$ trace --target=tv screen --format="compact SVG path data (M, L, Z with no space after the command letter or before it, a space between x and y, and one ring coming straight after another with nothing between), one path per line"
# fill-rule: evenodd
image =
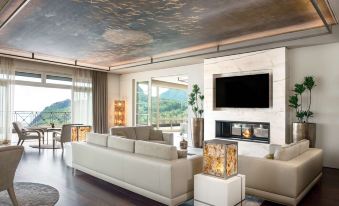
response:
M216 107L219 108L227 107L240 108L269 108L269 74L260 74L256 75L237 76L216 78Z

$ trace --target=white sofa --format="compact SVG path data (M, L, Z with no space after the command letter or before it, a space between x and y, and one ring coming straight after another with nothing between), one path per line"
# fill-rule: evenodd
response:
M275 155L278 160L274 159L274 160L262 158L243 156L239 155L239 173L246 175L246 194L256 196L271 201L287 205L297 205L306 194L320 179L322 175L322 164L323 154L322 149L308 148L309 142L307 141L299 144L294 144L284 148L276 153Z
M110 130L110 134L113 135L124 137L129 139L140 140L159 143L173 145L173 133L165 133L160 130L156 130L151 126L137 126L135 127L112 127Z
M167 205L177 205L193 197L193 187L194 175L201 172L202 168L202 156L190 156L186 158L178 158L177 150L175 146L148 142L146 141L134 140L113 136L94 134L88 134L87 142L72 142L72 164L73 168L94 176L98 178Z

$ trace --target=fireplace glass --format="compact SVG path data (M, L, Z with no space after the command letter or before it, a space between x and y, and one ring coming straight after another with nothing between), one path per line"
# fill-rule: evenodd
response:
M266 143L270 143L270 125L269 123L261 122L243 122L235 121L237 122L229 121L216 121L216 137L221 138L232 140L250 141L255 142Z

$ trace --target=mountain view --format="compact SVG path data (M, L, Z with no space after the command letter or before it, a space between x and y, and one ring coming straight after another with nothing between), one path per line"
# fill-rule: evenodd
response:
M157 109L158 103L157 97L152 96L152 123L155 123L158 116L161 124L168 124L170 121L179 122L186 118L187 114L187 93L185 90L173 89L169 89L164 92L160 94L159 117L157 114ZM141 87L138 87L138 107L137 109L139 114L148 114L148 97L145 93ZM146 115L140 115L136 118L138 118L138 122L146 124L148 120Z
M56 102L44 108L42 112L37 115L32 121L29 125L50 125L48 124L53 123L56 125L63 125L61 124L69 123L71 119L71 102L70 98L59 102Z

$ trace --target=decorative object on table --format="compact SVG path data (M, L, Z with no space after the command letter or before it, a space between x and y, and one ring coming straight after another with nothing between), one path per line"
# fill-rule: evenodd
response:
M0 191L5 191L0 193L3 193L7 195L7 191L10 198L9 201L9 205L13 205L11 203L16 206L18 205L17 199L15 193L17 192L16 188L13 187L13 182L16 170L21 159L24 150L23 146L10 146L6 147L0 147L0 167L1 165L0 174ZM0 194L0 206L5 204L1 204L2 199Z
M177 150L178 157L179 159L182 158L187 158L188 152L187 150Z
M182 141L180 141L180 149L185 150L187 149L188 143L182 135Z
M17 182L15 183L14 184L14 188L16 192L17 202L18 200L19 205L28 206L34 206L41 205L52 206L56 204L58 202L59 198L59 194L58 190L50 186L42 184L25 182ZM1 192L0 193L0 205L3 206L12 206L10 197L8 195L5 191Z
M55 128L55 124L54 123L50 123L51 128Z
M115 100L114 103L114 126L124 126L126 125L125 114L125 101L123 100Z
M204 111L203 106L204 95L201 92L200 87L196 84L194 84L192 90L191 94L190 92L188 103L191 107L194 114L194 118L192 118L191 123L191 131L193 146L196 147L200 148L203 146L204 136L204 120L203 115Z
M182 139L182 141L180 143L180 149L185 150L186 150L188 146L188 142L184 139Z
M309 123L309 119L313 117L313 112L311 111L312 95L312 89L316 86L315 82L314 77L310 76L306 76L301 84L295 84L294 90L293 90L295 94L289 97L289 106L294 109L295 109L296 115L298 122L293 122L292 126L293 134L293 142L301 141L302 139L306 139L310 140L310 147L315 147L316 137L316 123ZM308 101L306 105L304 105L304 98L303 94L308 90Z
M227 179L238 174L238 143L236 142L216 139L212 139L214 140L205 141L203 151L203 173L206 174Z

